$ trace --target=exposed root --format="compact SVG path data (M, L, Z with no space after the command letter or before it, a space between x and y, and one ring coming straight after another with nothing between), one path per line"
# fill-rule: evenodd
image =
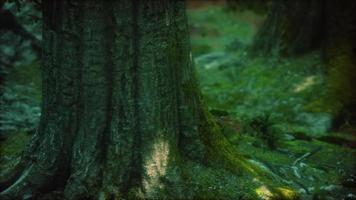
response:
M10 169L10 171L2 175L0 179L0 192L6 189L12 185L21 175L25 169L24 163L20 162L14 168Z
M307 158L320 151L321 149L321 147L320 147L318 148L317 148L314 150L310 152L308 152L304 154L298 158L293 162L293 166L295 166L302 160Z
M47 182L48 178L45 174L40 174L37 168L34 164L32 164L23 170L21 175L10 185L5 190L1 191L0 195L1 199L17 199L24 198L22 199L29 198L35 196L38 191L39 188L43 187L43 182Z
M217 125L212 119L211 113L203 109L200 115L202 121L207 123L201 125L200 129L202 140L207 147L208 155L208 159L213 165L217 164L237 174L248 173L253 179L253 180L258 182L271 192L272 195L266 199L274 199L293 200L299 198L296 192L284 184L280 178L274 174L256 164L250 162L245 158L239 154L236 150L223 135Z

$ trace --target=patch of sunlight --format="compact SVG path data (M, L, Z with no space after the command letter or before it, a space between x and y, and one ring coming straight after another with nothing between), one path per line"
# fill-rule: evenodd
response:
M297 197L296 193L293 191L289 189L280 187L276 189L278 189L278 190L283 196L284 197L287 199L296 199Z
M146 176L145 176L143 181L143 185L145 189L148 193L156 191L159 188L163 187L163 186L160 181L162 176L163 177L166 175L167 171L169 156L170 151L169 150L169 142L165 139L163 137L160 137L156 138L152 145L151 149L151 153L147 156L145 157L144 164L144 168Z
M253 177L253 182L260 182L260 180L259 179L255 177L254 179Z
M266 186L262 185L262 186L256 189L255 191L256 193L261 199L266 200L272 200L272 199L274 195L272 193Z
M305 78L305 80L304 78L302 82L297 85L296 86L293 91L297 93L302 91L306 89L316 83L316 76L309 76Z

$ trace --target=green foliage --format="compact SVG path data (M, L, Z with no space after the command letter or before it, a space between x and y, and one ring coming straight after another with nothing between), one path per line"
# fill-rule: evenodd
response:
M240 42L240 46L244 46L252 41L252 37L256 29L251 22L250 19L254 19L256 21L261 21L261 17L250 17L257 15L250 13L246 13L241 16L237 16L239 13L232 12L228 13L223 6L218 6L210 6L204 7L193 11L188 10L190 30L191 30L192 51L195 56L214 51L222 51L229 45L237 40Z
M249 45L255 32L256 26L264 16L251 13L239 12L227 12L219 6L209 6L189 11L192 43L198 77L203 94L211 110L227 110L233 118L239 119L243 117L254 118L259 116L263 113L273 113L277 125L285 131L301 131L311 135L325 134L330 127L331 121L331 111L328 107L326 99L328 98L325 80L325 68L320 52L316 51L300 57L286 59L269 57L249 57L245 51L245 47Z
M305 131L309 134L318 134L326 132L330 124L330 117L329 110L325 109L322 104L316 110L312 104L319 101L321 97L325 96L326 90L323 75L321 61L318 52L303 57L285 60L278 60L274 61L266 58L259 58L249 59L241 53L231 53L225 52L211 60L208 56L199 56L196 60L198 76L203 93L210 107L214 109L227 110L230 114L238 119L242 117L254 118L261 115L261 113L273 113L275 119L280 125L285 124L289 125L283 126L286 131L290 131L296 129Z
M271 149L275 149L276 147L277 137L274 126L276 122L273 119L273 117L271 113L264 113L264 114L252 117L253 118L245 118L241 121L242 127L242 132L245 133L255 136L260 137L264 142L267 147Z

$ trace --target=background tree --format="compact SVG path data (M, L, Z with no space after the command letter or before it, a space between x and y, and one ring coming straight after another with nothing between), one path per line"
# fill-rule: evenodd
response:
M335 116L333 123L333 129L346 128L356 125L356 91L354 87L356 80L356 74L354 73L356 69L356 40L355 36L356 30L356 18L353 11L356 9L356 1L347 0L339 3L329 0L324 3L324 18L325 35L322 45L323 56L326 64L327 79L329 94L329 99L326 100L329 104L333 105L332 110Z
M309 50L319 47L322 37L319 36L323 34L323 11L322 1L318 0L304 1L293 1L273 0L267 18L257 34L256 35L251 48L252 53L283 55L292 55L304 53Z
M355 59L355 50L356 44L354 35L356 27L355 23L356 19L353 13L356 7L355 1L348 0L338 3L332 0L322 1L318 0L304 1L290 1L274 0L272 4L266 20L254 39L254 41L250 48L250 54L283 56L290 57L307 54L313 50L320 50L324 58L327 83L329 94L325 101L331 111L335 116L333 124L333 128L339 128L344 124L355 124L356 92L353 88L353 84L356 80L355 72L353 73L356 68Z
M67 199L120 198L184 198L184 172L183 163L188 160L221 166L235 172L247 171L252 174L263 174L262 170L247 163L224 138L206 110L201 98L192 66L184 2L172 0L168 1L91 1L43 1L43 65L42 69L43 87L42 113L39 128L25 152L21 162L14 172L1 181L1 197L10 199L34 197L41 193L46 193L56 190L64 190ZM285 195L277 189L276 198Z

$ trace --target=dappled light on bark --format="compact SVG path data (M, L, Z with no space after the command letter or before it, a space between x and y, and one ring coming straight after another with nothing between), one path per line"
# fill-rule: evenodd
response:
M143 163L144 169L146 175L143 179L143 184L144 190L148 192L148 193L152 193L152 191L156 191L160 189L163 189L164 185L162 184L161 179L165 177L168 170L168 163L171 156L170 154L171 154L169 145L168 141L163 138L161 137L163 136L158 136L152 144L152 146L150 150L149 149L150 152L144 159ZM162 134L157 134L160 135Z

